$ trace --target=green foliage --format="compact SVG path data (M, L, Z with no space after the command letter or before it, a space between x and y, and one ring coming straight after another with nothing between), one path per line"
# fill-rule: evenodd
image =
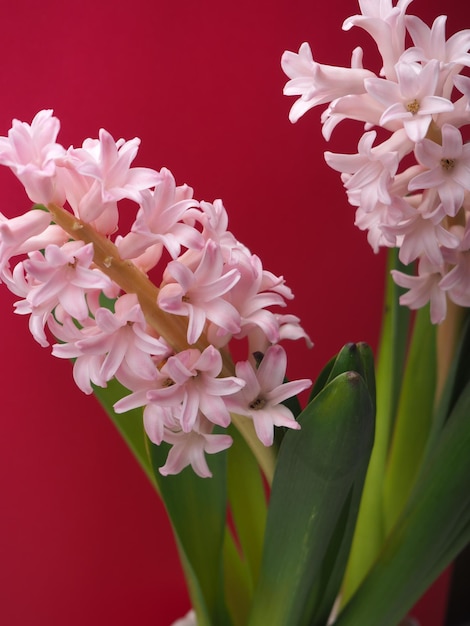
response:
M226 475L227 455L226 451L208 457L208 464L213 475L210 479L199 478L190 467L185 468L179 475L163 477L158 470L165 462L170 447L164 443L159 446L149 444L152 463L157 483L174 531L194 608L197 612L198 626L209 626L218 624L230 626L231 621L227 612L224 599L223 562L223 548L225 531L227 498Z
M440 433L439 440L421 468L412 493L402 514L386 542L376 563L337 621L335 626L355 626L359 624L372 623L376 626L395 626L427 588L470 540L470 491L469 487L470 465L470 381L466 386Z
M299 417L302 427L301 431L290 431L285 435L279 454L271 494L265 538L262 567L249 621L250 626L282 626L324 625L336 597L345 567L366 469L373 442L374 424L373 400L363 378L356 372L343 370L354 362L363 372L365 367L357 347L347 346L330 368L330 379L333 371L338 374L331 379L309 404Z

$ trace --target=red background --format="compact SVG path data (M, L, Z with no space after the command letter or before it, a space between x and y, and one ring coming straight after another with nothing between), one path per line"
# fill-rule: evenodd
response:
M79 145L86 136L96 137L101 125L116 137L143 138L137 164L171 169L179 183L191 183L199 200L222 197L229 212L231 231L263 259L265 267L285 277L297 296L289 310L300 315L316 346L311 352L302 345L291 346L290 377L315 376L327 359L347 341L365 340L376 347L381 310L383 255L375 256L353 224L353 208L348 206L337 174L323 164L323 150L354 151L361 130L355 126L352 136L340 127L329 147L320 134L319 108L292 127L287 117L292 100L281 95L285 78L278 63L284 49L297 50L301 42L308 39L319 62L347 65L354 46L367 44L367 59L377 69L377 55L360 29L342 33L342 19L357 12L356 1L281 0L195 1L128 0L34 1L19 0L0 4L3 55L0 64L0 134L6 134L13 117L29 121L40 108L53 108L62 122L61 143ZM10 626L165 625L185 613L189 605L169 526L162 506L105 415L92 398L82 395L72 384L70 366L39 347L29 335L26 320L12 313L13 297L2 288L0 479L0 623ZM1 171L1 211L9 217L28 208L28 202L11 173ZM409 11L429 21L449 7L443 1L415 0ZM468 26L467 3L452 3L447 32ZM439 612L435 608L422 618L424 626L439 626Z

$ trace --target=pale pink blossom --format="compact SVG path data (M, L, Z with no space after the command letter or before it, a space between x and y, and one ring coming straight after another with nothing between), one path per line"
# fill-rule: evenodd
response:
M205 454L212 454L220 452L230 447L232 443L232 439L229 435L221 434L212 434L213 425L207 420L200 418L196 429L189 432L165 430L164 440L172 445L165 464L159 468L160 473L165 476L179 473L186 467L190 465L198 476L205 478L213 476L205 458Z
M59 227L55 225L50 226L51 216L47 211L37 210L31 210L22 215L9 219L0 213L0 276L8 265L11 257L23 254L44 248L51 243L58 244L62 244L68 239L68 235Z
M180 260L169 262L165 272L165 281L160 290L158 297L158 304L162 310L177 315L188 316L189 320L187 338L189 344L194 344L202 334L206 320L210 320L224 331L233 334L240 331L240 316L236 310L223 296L233 288L240 278L239 272L235 269L231 269L225 272L223 260L220 249L215 242L209 239L194 271Z
M99 334L99 330L95 323L94 319L90 317L82 321L79 328L71 316L63 316L60 323L56 320L55 316L49 316L46 324L56 340L61 341L52 346L52 355L59 358L70 359L74 359L73 370L73 379L78 388L84 393L88 395L93 393L93 385L101 387L106 387L106 380L102 374L101 370L103 361L105 355L100 353L95 353L89 352L85 355L80 353L75 344L75 343L95 334Z
M60 171L60 177L66 191L66 199L73 212L76 217L89 224L98 232L105 235L110 235L114 233L118 227L119 213L117 201L112 200L104 201L100 182L93 178L84 175L76 170L72 167L63 167Z
M443 270L442 266L437 266L431 263L426 257L422 257L419 262L418 267L418 276L413 276L394 270L391 271L395 283L409 290L399 298L400 304L407 306L412 309L418 309L430 302L430 315L432 323L439 324L445 319L447 308L445 291L441 288L440 283L443 277Z
M135 376L148 380L154 380L156 367L153 358L157 358L158 362L169 355L170 351L168 345L161 340L153 337L146 332L146 323L141 309L134 294L124 294L116 300L114 313L103 307L97 309L94 313L95 325L80 330L73 339L67 339L69 343L54 344L52 352L54 356L65 358L76 358L74 366L79 368L82 359L88 362L92 356L96 365L97 375L91 380L95 384L103 386L115 376L120 380L120 373L123 369L131 372ZM66 339L62 334L61 339Z
M439 91L446 97L450 97L452 89L452 75L460 71L462 67L470 65L470 55L468 51L470 47L470 29L460 31L456 33L447 40L445 34L445 27L447 16L441 15L435 19L430 29L421 19L415 16L406 16L405 21L407 29L411 36L415 45L405 51L401 58L402 61L426 63L434 59L439 60L441 73L439 81Z
M361 230L367 231L367 239L369 244L375 253L379 252L380 247L396 247L398 238L383 226L394 226L401 220L403 216L401 200L396 201L395 196L390 204L377 203L373 211L365 211L360 205L356 211L354 224Z
M324 138L328 141L336 127L342 120L349 119L364 122L367 128L380 125L380 120L384 109L381 103L367 93L357 95L348 95L334 100L326 110L322 113L321 120L323 125L322 132ZM391 121L387 128L392 131L400 129L402 125L397 121Z
M434 114L453 110L453 104L450 100L435 95L439 77L439 62L435 60L422 67L416 64L409 64L401 62L396 65L397 78L398 82L377 78L366 79L365 84L367 92L385 107L380 120L380 125L387 127L389 123L398 121L402 124L410 140L414 142L420 141L425 137Z
M310 46L304 42L300 48L298 54L288 51L284 52L281 61L282 69L290 79L284 87L284 95L299 95L300 97L291 108L289 116L290 122L295 122L308 110L318 105L326 103L348 94L360 94L365 92L364 83L365 78L374 76L373 72L359 68L344 68L319 64L313 60Z
M33 308L53 310L57 304L61 304L65 311L78 320L82 320L88 317L89 311L86 299L86 291L97 290L105 290L111 286L111 280L99 270L91 267L93 260L93 244L84 245L82 241L70 241L59 247L53 244L47 246L43 254L38 251L31 253L24 263L24 267L28 275L36 281L27 298Z
M445 260L455 266L440 280L440 286L449 296L453 302L463 307L470 307L470 229L467 224L465 228L461 226L455 226L451 227L451 232L456 234L460 239L459 245L451 249L445 249L444 254Z
M274 426L283 426L293 429L299 429L300 426L290 411L282 402L308 388L311 384L310 380L304 379L284 383L287 361L286 354L282 346L276 345L268 348L257 370L247 361L236 363L236 375L247 383L245 387L236 394L227 398L226 402L231 412L247 416L252 419L258 437L265 446L272 446L274 434Z
M277 277L263 269L261 260L258 256L249 254L242 250L232 254L231 265L238 272L240 279L232 288L230 292L230 301L240 315L240 329L236 334L236 338L242 338L250 334L255 329L260 327L270 344L280 342L280 327L279 322L274 313L267 307L286 307L285 299L292 299L293 295L286 286L283 277ZM208 328L208 336L217 341L211 328Z
M348 30L355 25L362 28L372 36L376 43L383 60L382 74L391 79L395 79L395 65L403 52L405 43L405 12L412 0L399 0L394 7L391 0L359 0L361 15L355 15L346 19L343 24L343 29Z
M470 105L469 103L470 99L470 77L461 75L459 75L454 77L454 83L458 90L465 96L466 104L465 110L468 112ZM467 117L467 124L468 122L468 115Z
M45 328L51 313L51 307L46 307L40 310L32 308L31 304L27 299L32 288L34 287L35 281L28 277L24 269L24 262L20 261L14 266L13 271L5 270L2 277L9 290L16 295L23 299L14 303L15 313L21 315L29 315L29 329L34 339L43 347L50 345L45 332Z
M160 369L160 374L166 377L168 382L160 388L149 390L147 394L147 400L158 404L164 407L176 407L179 411L177 416L184 432L189 432L194 428L198 414L202 413L211 423L227 427L231 420L224 398L239 391L245 384L244 380L233 376L220 378L222 367L222 358L219 351L210 345L202 353L195 349L189 349L170 357Z
M113 407L114 411L119 414L138 408L143 408L143 419L145 429L151 441L157 445L162 444L165 428L181 430L180 416L182 411L181 405L175 404L164 405L159 401L154 402L148 399L148 391L161 389L173 384L165 373L161 373L157 366L152 380L141 378L128 371L124 372L120 377L120 383L133 392L116 401Z
M280 341L287 340L295 340L304 339L308 348L313 348L313 342L305 330L300 324L300 318L291 314L273 314L278 327L278 335ZM251 329L248 335L249 347L248 353L252 355L256 353L260 353L264 354L271 344L266 335L259 326Z
M140 209L129 233L119 241L118 248L122 258L134 258L142 254L151 246L158 244L166 248L174 260L180 255L182 245L188 248L202 249L204 245L203 237L192 225L184 223L184 218L189 209L197 207L198 203L192 198L192 189L186 185L177 188L174 178L169 170L163 168L160 173L161 179L156 185L154 191L146 190L141 191Z
M375 130L364 134L358 144L358 154L352 155L325 152L325 159L329 166L340 172L351 174L345 183L345 188L350 192L354 193L359 192L359 205L367 212L372 210L378 202L390 205L391 201L389 190L390 184L397 171L400 159L398 151L388 151L385 146L373 147L376 136Z
M429 170L415 176L409 184L409 190L436 188L446 213L451 216L455 216L463 204L465 191L470 189L470 144L464 144L460 131L452 125L446 124L442 127L442 146L426 138L417 145L415 151L417 160Z
M445 228L425 215L421 209L415 209L403 199L401 206L405 207L403 219L396 225L382 225L382 231L386 234L395 235L400 242L399 258L401 262L407 265L422 256L426 256L434 266L443 266L442 245L451 248L456 247L459 243L459 239Z
M65 149L55 142L60 126L59 120L52 115L52 110L41 110L33 119L31 125L14 119L7 137L0 137L0 163L10 168L22 183L31 201L40 204L47 204L51 202L62 205L66 196L56 174L56 161L65 155Z
M152 169L144 167L130 167L132 162L135 159L141 139L137 138L127 141L120 139L116 142L110 133L103 129L99 130L99 139L86 139L83 143L82 148L71 148L68 152L68 159L78 172L95 179L100 183L103 202L117 201L126 198L139 202L141 191L152 187L160 181L161 175Z
M67 200L77 216L84 221L92 224L102 234L111 234L116 230L119 216L116 203L125 197L139 203L142 190L153 187L161 178L159 173L149 168L138 167L132 168L130 166L136 155L140 141L137 137L127 142L123 139L114 140L110 133L101 128L98 139L86 139L80 148L71 147L62 161L61 177L66 188Z

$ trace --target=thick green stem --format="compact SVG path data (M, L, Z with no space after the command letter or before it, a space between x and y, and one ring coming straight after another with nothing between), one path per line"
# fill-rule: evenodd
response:
M399 289L390 276L390 270L400 266L401 271L409 271L399 263L396 250L390 250L388 256L384 313L376 375L377 391L377 404L375 438L374 445L362 497L360 509L351 551L343 586L341 601L342 605L346 603L361 583L379 553L385 538L385 526L383 508L383 485L390 442L400 389L408 335L409 311L398 305Z

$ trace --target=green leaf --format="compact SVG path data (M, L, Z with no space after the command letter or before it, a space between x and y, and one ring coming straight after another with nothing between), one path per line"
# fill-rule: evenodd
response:
M226 451L213 455L209 455L207 459L213 478L201 478L195 474L191 467L187 467L178 475L164 477L159 472L159 468L165 463L169 447L165 442L159 446L150 443L150 454L156 479L175 534L193 605L197 615L198 626L213 626L217 624L232 624L224 600L223 560L223 550L226 516L226 471L227 455Z
M251 578L247 563L242 557L238 550L233 537L228 526L226 527L223 550L224 572L224 581L225 595L228 609L232 618L234 626L245 626L246 624L253 591Z
M251 590L253 590L258 577L262 553L262 547L267 514L266 494L259 467L251 451L241 435L234 427L230 427L227 432L233 437L233 444L228 451L228 471L227 475L228 487L228 497L233 521L242 554L246 560L250 576Z
M372 401L363 379L355 372L345 372L333 379L298 417L303 429L287 433L280 450L272 489L266 530L262 565L249 622L249 626L301 626L309 623L317 610L323 615L333 603L337 590L328 586L323 574L328 573L328 579L340 580L336 566L339 556L344 561L357 507L356 487L359 491L373 442L374 420ZM325 601L325 589L329 597Z
M378 560L361 586L335 622L335 626L354 626L371 623L375 626L395 626L428 587L470 540L470 491L469 487L470 465L470 383L468 383L444 427L438 442L422 467L407 505L382 551Z
M331 358L321 371L314 383L310 394L309 401L310 402L321 392L326 385L329 379L332 370L335 364L338 355Z
M196 476L191 468L186 468L180 475L163 477L157 469L164 464L169 449L168 445L155 446L149 442L144 430L141 408L117 415L112 408L114 403L129 392L115 380L111 380L106 388L94 388L94 393L108 414L154 486L164 501L174 532L193 605L197 613L199 626L212 626L216 624L230 625L231 621L224 603L223 560L223 550L226 515L226 452L208 456L208 463L214 476L210 479L203 479Z
M430 323L429 306L418 311L413 328L412 339L407 359L393 435L383 487L386 535L390 531L404 506L411 490L418 471L431 429L436 381L436 327Z
M361 582L372 565L382 546L385 536L385 522L383 508L383 484L390 444L390 440L398 404L409 333L410 311L405 307L399 306L399 297L403 291L394 282L390 274L390 269L397 269L408 274L413 271L412 265L405 266L399 262L397 249L391 249L388 253L388 261L386 271L386 284L383 323L381 333L378 361L376 369L377 399L375 440L362 497L359 514L342 592L342 599L345 603Z
M321 392L328 382L340 374L349 371L357 371L364 379L369 378L371 386L367 385L375 403L375 383L374 364L372 352L369 346L363 342L359 343L349 343L344 346L339 353L332 358L321 371L314 384L310 396L310 401Z

